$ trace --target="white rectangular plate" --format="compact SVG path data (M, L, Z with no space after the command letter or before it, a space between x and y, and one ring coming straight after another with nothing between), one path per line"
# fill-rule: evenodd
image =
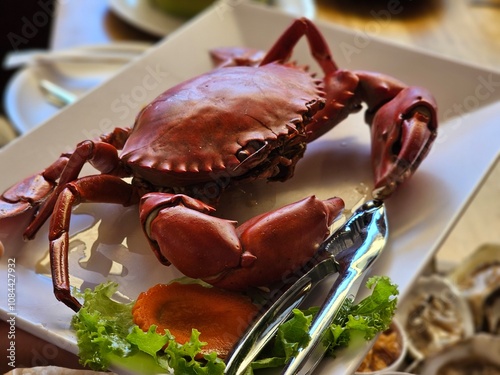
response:
M331 25L318 23L332 48L337 63L341 68L372 70L389 74L410 84L430 88L439 103L440 135L432 151L414 178L387 202L391 242L373 270L373 274L388 275L398 284L403 295L431 258L498 156L500 132L497 122L500 115L500 73L405 48ZM273 9L241 3L231 6L220 3L160 43L152 50L127 66L113 78L41 126L0 151L0 192L17 181L51 164L61 152L72 150L77 142L111 131L115 126L131 126L139 109L168 87L212 68L207 50L221 46L248 46L267 49L291 22L291 17ZM335 195L345 198L348 210L367 197L372 183L369 165L369 131L360 113L350 118L333 131L310 145L304 159L299 162L294 179L284 184L259 183L250 188L231 192L225 197L220 212L225 216L240 220L312 194L325 198ZM120 285L120 292L131 299L158 282L166 282L180 274L172 267L167 268L159 264L148 247L139 227L136 207L126 209L109 205L88 204L78 208L72 220L71 271L75 283L88 287L107 280L116 280ZM9 259L15 260L16 290L15 299L9 301L6 292L0 294L0 318L7 319L11 313L17 313L17 325L59 346L76 353L75 336L69 328L72 312L53 298L50 280L42 274L48 269L41 261L47 254L47 226L43 227L35 240L24 244L21 239L23 218L6 220L0 227L0 239L6 247L0 265L0 278L6 284ZM353 372L364 354L359 351L348 351L339 358L323 360L317 374L343 374ZM293 57L315 68L305 44L301 42Z

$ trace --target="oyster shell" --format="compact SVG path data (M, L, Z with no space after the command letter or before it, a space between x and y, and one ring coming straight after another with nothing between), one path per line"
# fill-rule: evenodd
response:
M459 290L465 297L469 304L474 316L475 329L478 331L485 331L493 333L498 333L500 329L500 291L498 290L500 287L500 245L486 244L480 247L451 272L448 276L452 283L456 285Z
M480 333L444 349L424 360L421 365L419 373L421 375L500 375L500 337L484 333Z
M409 353L418 360L428 356L473 335L474 331L473 317L466 301L450 281L438 275L420 277L399 307L396 315L406 331Z
M484 299L483 310L483 314L482 331L488 332L493 334L500 335L500 286L494 290Z

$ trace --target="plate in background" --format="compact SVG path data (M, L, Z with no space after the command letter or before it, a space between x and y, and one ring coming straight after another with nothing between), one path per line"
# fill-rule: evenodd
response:
M166 14L158 10L147 0L110 0L109 4L112 10L120 17L127 22L141 30L145 31L156 36L162 37L170 33L185 23L186 20ZM286 12L296 16L304 16L310 18L315 18L315 10L314 1L310 0L273 0L274 6ZM240 6L241 1L234 1L222 0L213 6L222 16L229 9Z
M45 78L78 97L82 96L101 84L112 76L128 62L145 51L151 45L144 43L129 43L121 42L102 45L91 45L53 52L40 51L52 65L41 65L32 63L28 56L23 68L19 69L7 83L3 97L5 110L9 119L19 134L24 134L38 126L56 114L61 109L48 101L43 94L38 86L40 77ZM81 59L73 60L64 57L88 53L96 55L96 60ZM104 56L112 56L108 59L101 60ZM115 52L120 58L112 58Z

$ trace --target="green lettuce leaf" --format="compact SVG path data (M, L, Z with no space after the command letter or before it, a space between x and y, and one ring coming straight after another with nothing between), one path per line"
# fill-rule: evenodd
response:
M372 289L372 294L355 305L352 299L348 299L342 306L334 321L328 330L326 339L328 346L327 355L335 357L340 349L348 346L354 336L362 336L366 341L374 338L376 334L388 329L396 310L398 290L396 285L392 284L388 277L371 277L366 284L367 288ZM280 326L272 348L264 352L262 357L252 363L247 375L253 374L253 370L283 366L290 358L296 354L299 348L307 343L309 339L306 333L313 318L319 309L317 306L304 311L294 310L293 318Z
M186 375L192 374L207 375L223 374L224 362L214 354L204 356L205 361L201 362L194 359L205 343L199 341L199 331L193 330L190 341L182 345L176 342L174 337L167 331L163 334L156 333L156 327L151 327L147 332L143 332L138 326L133 323L132 311L133 303L126 304L115 301L111 298L118 288L118 284L109 282L97 286L93 291L89 289L85 290L83 294L84 301L83 306L72 318L72 327L76 332L81 364L95 370L107 370L110 366L123 367L135 370L144 374L151 374L168 372Z
M127 341L137 346L140 350L149 355L156 358L156 354L173 338L168 331L163 335L157 334L155 325L152 325L147 332L145 332L137 326L133 325L131 332L127 336Z
M369 279L366 284L367 288L372 289L372 293L355 305L351 299L343 305L344 313L338 314L337 318L329 328L328 334L330 343L329 344L328 354L334 357L339 349L347 347L353 335L361 335L368 341L373 339L375 335L388 329L393 318L397 307L397 297L399 293L396 285L392 284L390 279L385 276L377 276Z
M135 349L131 343L126 339L129 330L133 323L131 311L132 303L128 304L124 304L113 301L111 297L117 289L117 284L107 283L96 287L94 291L87 289L83 294L84 302L83 306L77 314L72 318L72 327L76 332L79 349L80 360L83 366L87 366L94 370L107 369L111 363L111 358L118 357L128 357L134 353Z

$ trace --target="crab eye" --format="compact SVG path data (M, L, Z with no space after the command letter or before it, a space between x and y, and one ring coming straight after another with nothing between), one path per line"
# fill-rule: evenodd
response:
M241 162L245 160L250 154L249 154L248 150L242 149L238 151L236 155L237 159Z
M257 153L267 145L267 143L262 141L254 140L253 140L249 142L237 152L236 156L239 161L242 162L248 158L249 157Z

